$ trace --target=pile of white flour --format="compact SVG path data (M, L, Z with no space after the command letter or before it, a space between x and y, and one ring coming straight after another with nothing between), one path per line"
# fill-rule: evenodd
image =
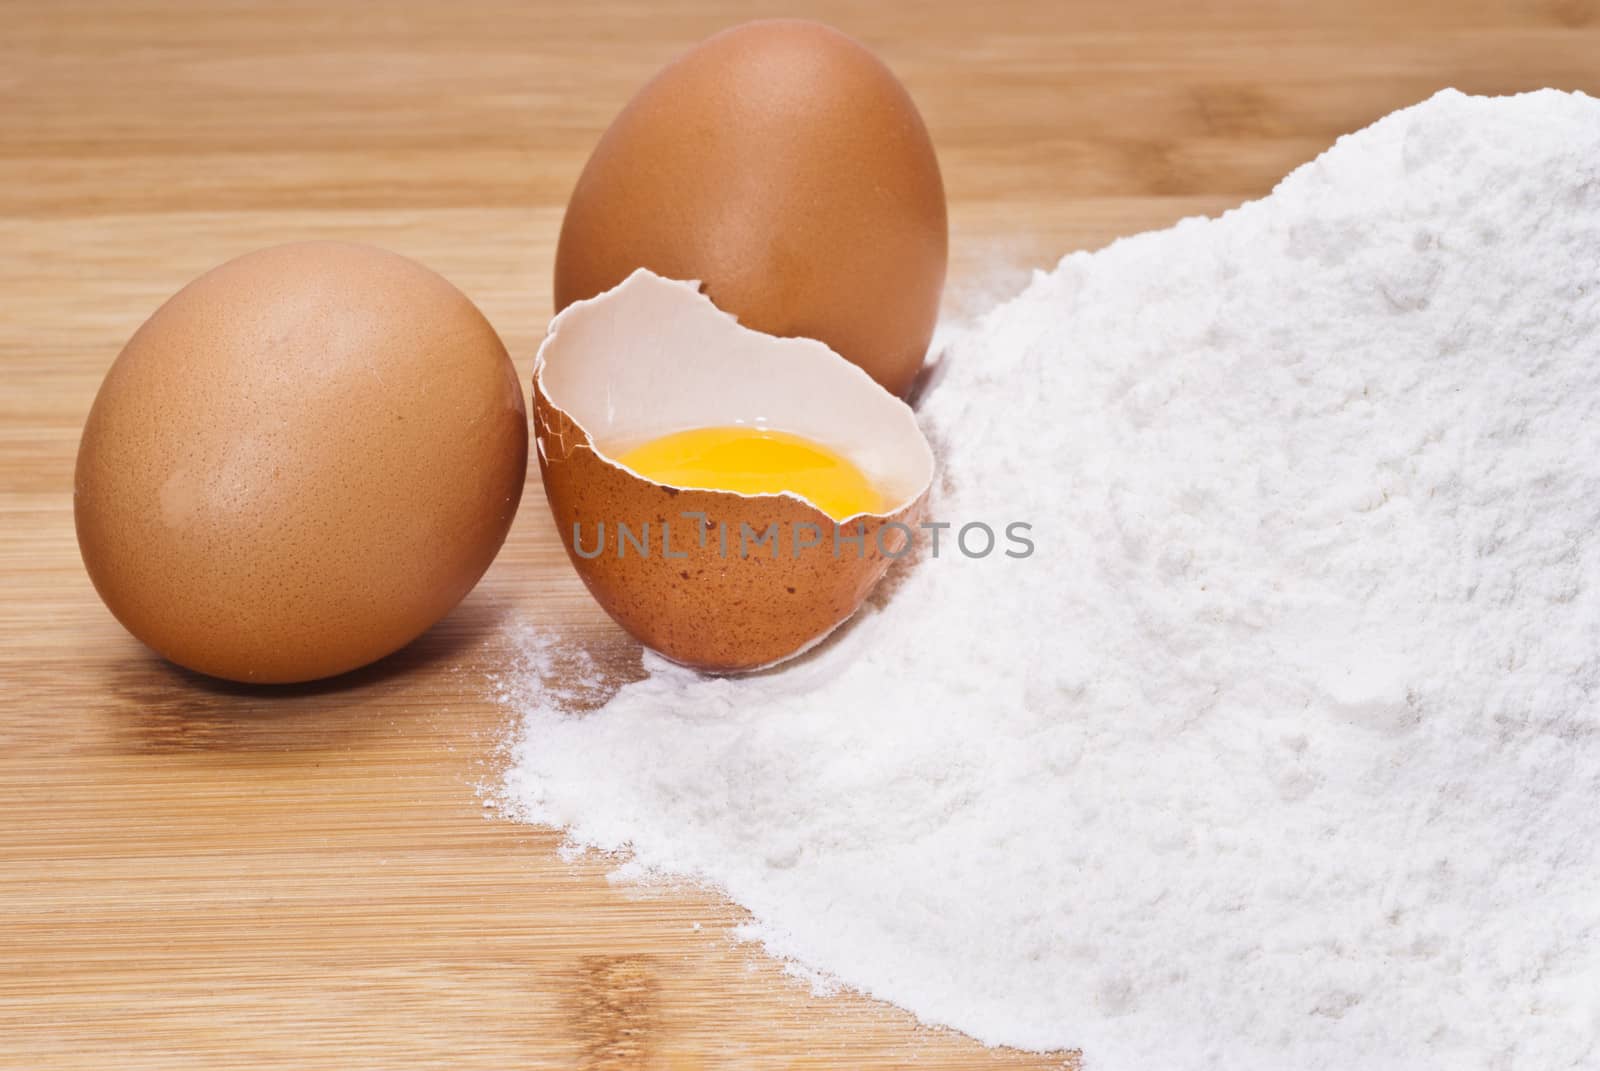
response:
M1082 1050L1089 1070L1600 1067L1600 100L1550 91L1499 100L1444 93L1344 139L1256 204L1070 257L955 338L921 415L945 466L931 514L942 521L1031 522L1038 553L1026 560L945 555L911 569L835 642L793 667L748 679L709 679L648 659L649 675L583 716L538 684L560 641L533 640L506 803L519 818L567 828L576 844L632 851L625 873L668 873L714 884L754 914L753 933L775 953L992 1044Z

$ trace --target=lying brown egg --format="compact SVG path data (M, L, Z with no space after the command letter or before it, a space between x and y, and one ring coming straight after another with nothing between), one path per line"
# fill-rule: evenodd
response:
M359 244L305 243L262 250L225 263L182 288L140 327L112 366L89 414L76 463L75 506L78 540L91 580L114 615L139 639L175 663L214 676L248 682L301 682L354 669L402 647L447 613L474 585L500 549L519 502L526 468L527 426L521 386L502 342L472 302L439 275L399 255Z
M572 563L602 607L640 642L675 661L711 672L736 672L770 665L805 651L848 618L892 561L907 554L934 469L933 456L910 408L817 340L772 337L743 327L686 282L669 281L642 269L602 296L573 304L555 318L535 364L535 438L547 498ZM761 467L774 457L792 459L821 491L728 491L727 484L772 476ZM633 466L668 461L674 452L706 475L687 483L653 478Z
M905 394L922 365L935 324L947 262L946 204L938 163L922 119L905 89L878 58L848 36L811 21L777 20L748 23L711 37L664 69L633 98L605 132L576 185L563 222L555 269L555 307L600 294L643 266L670 278L701 280L711 300L752 329L775 335L817 338L859 366L892 393Z

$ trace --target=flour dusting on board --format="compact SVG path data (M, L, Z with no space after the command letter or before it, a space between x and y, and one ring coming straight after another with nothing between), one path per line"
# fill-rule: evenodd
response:
M682 876L717 886L753 913L753 933L773 952L991 1044L1082 1051L1088 1069L1577 1068L1600 1064L1600 212L1600 101L1551 91L1495 100L1446 92L1341 141L1258 203L1070 257L955 337L920 417L945 454L931 514L942 521L1032 522L1034 557L923 560L836 641L793 667L744 679L707 679L647 657L648 675L580 714L562 693L526 688L505 802L520 819L567 828L575 844L629 852L628 872Z

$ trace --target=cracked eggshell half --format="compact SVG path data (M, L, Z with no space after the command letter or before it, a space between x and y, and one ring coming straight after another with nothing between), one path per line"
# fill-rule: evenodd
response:
M670 281L641 268L607 293L568 306L555 319L534 363L534 435L544 487L561 538L579 575L602 607L642 644L677 662L709 672L740 672L765 667L803 653L851 616L893 560L906 555L934 473L934 457L910 407L818 340L769 336L742 326L689 282ZM751 495L654 483L617 462L613 456L650 439L687 429L752 423L804 436L849 458L869 478L887 503L883 512L861 514L838 523L798 494Z

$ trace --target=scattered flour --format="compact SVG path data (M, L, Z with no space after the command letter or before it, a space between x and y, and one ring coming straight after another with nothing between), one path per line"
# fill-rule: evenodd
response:
M539 685L572 675L553 638L533 638L507 803L519 818L568 828L574 844L631 851L624 875L676 875L717 885L754 914L750 932L774 953L995 1045L1082 1049L1087 1069L1556 1069L1600 1066L1600 101L1549 91L1493 100L1446 92L1344 139L1256 204L1068 258L955 338L921 416L944 456L938 519L1033 522L1035 557L924 560L838 638L795 666L748 679L706 679L647 657L648 675L586 714Z

